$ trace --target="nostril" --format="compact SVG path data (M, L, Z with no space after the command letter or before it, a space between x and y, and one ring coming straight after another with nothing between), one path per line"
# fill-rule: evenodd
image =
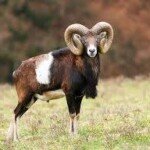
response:
M89 49L89 50L92 54L95 50L96 49Z

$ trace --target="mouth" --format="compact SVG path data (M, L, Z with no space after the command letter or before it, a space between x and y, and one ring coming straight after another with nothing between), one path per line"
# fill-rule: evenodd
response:
M94 58L96 55L97 54L91 53L89 56L92 58Z

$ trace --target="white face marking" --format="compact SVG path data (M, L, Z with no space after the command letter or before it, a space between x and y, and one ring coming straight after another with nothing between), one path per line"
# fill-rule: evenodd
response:
M49 84L50 82L50 69L54 59L52 55L52 53L48 53L50 54L46 54L49 56L47 57L40 62L35 71L36 71L36 77L37 81L41 84Z
M94 45L89 45L87 48L87 54L91 57L95 57L97 53L97 47Z

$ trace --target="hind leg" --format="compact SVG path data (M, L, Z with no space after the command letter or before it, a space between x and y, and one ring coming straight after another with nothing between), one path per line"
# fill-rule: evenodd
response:
M19 116L16 116L18 115L14 112L16 111L14 111L11 123L10 124L9 129L7 135L7 141L17 141L18 140L18 136L17 129ZM15 110L19 110L20 109L21 111L22 105L23 104L19 103L18 104L15 109Z
M27 111L36 100L34 97L33 99L31 94L29 97L29 95L23 100L25 101L19 102L14 111L13 117L11 122L10 125L7 136L7 141L17 141L18 139L18 134L17 130L18 122L19 118Z
M12 141L14 140L14 126L17 126L17 121L16 123L15 118L13 114L12 120L9 127L7 134L6 141L9 141L7 142ZM17 133L16 132L16 134L17 134ZM16 139L15 138L15 140L16 140Z

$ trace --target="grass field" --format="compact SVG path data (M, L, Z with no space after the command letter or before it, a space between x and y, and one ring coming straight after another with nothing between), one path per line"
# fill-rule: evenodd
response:
M125 78L119 77L121 78L105 80L100 81L98 89L99 91L99 95L95 100L89 99L83 99L82 105L81 116L79 122L79 133L75 137L71 137L68 133L68 124L69 122L68 111L65 99L61 99L53 101L47 102L37 101L21 119L19 123L19 133L20 141L7 145L5 143L5 137L11 118L12 112L17 103L17 97L15 92L14 87L7 85L0 85L0 149L21 150L91 150L104 150L102 149L129 150L133 149L145 150L150 149L150 78L138 77L133 80Z

